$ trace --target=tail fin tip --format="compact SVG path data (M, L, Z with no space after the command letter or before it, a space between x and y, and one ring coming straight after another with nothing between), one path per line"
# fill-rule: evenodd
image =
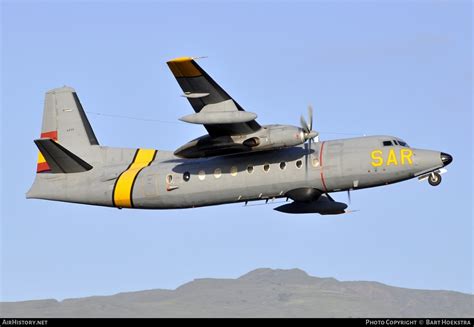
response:
M54 88L47 91L46 94L52 94L56 93L69 92L74 93L76 92L74 88L73 88L69 86L65 85L62 87Z

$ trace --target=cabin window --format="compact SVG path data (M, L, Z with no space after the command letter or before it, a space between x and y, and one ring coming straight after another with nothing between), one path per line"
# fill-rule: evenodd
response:
M270 168L270 164L269 163L265 163L263 167L263 170L266 172L268 172Z
M253 173L254 167L251 165L250 164L247 168L247 172L250 174Z
M281 170L285 170L286 166L286 162L281 162L279 165L279 166Z
M214 172L214 177L217 179L221 177L222 173L222 172L220 168L216 168Z
M392 146L392 144L393 146L392 141L383 141L383 146Z
M237 175L238 171L237 167L236 166L232 166L230 170L231 176L235 176L234 177Z
M204 180L206 175L205 176L205 172L206 171L203 170L199 171L198 176L199 180L203 181Z
M302 161L301 160L297 160L296 162L296 166L299 170L302 166Z
M318 167L319 165L319 160L315 157L312 156L311 162L313 167Z
M190 173L186 171L186 172L183 173L183 179L186 183L187 182L190 180Z

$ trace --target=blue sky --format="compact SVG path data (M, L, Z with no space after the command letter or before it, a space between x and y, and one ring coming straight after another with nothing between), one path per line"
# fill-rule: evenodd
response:
M472 6L471 2L398 2L230 3L198 3L132 2L119 4L86 2L77 4L12 2L2 2L2 129L1 300L80 297L154 288L172 288L198 277L235 278L257 267L300 268L312 275L347 280L372 280L402 287L473 292L472 93ZM361 211L341 216L286 215L273 211L270 205L244 207L240 204L186 210L152 211L123 210L25 199L24 195L34 179L37 152L33 141L40 133L44 94L50 88L66 85L75 87L86 111L158 119L173 123L162 123L88 115L101 145L173 150L189 140L205 133L203 127L181 123L176 119L192 111L164 62L177 56L209 56L199 64L247 110L258 113L260 123L298 124L299 116L311 102L315 110L315 126L323 139L346 137L337 133L398 135L414 147L445 151L455 157L438 188L413 180L382 188L352 192L352 208ZM346 194L334 194L335 199L345 201Z

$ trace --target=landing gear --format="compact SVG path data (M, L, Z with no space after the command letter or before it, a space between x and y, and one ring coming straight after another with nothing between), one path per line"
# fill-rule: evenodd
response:
M428 178L428 181L431 186L436 186L440 184L442 179L440 174L436 172L434 172L430 174Z

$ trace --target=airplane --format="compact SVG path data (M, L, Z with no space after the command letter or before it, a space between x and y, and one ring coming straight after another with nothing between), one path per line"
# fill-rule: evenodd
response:
M336 215L348 212L346 203L335 201L329 194L335 192L350 191L392 184L414 178L428 181L433 187L440 184L442 175L453 159L451 155L443 152L412 148L401 138L383 135L320 141L318 132L313 129L313 110L308 108L308 121L302 116L300 120L301 126L279 125L261 125L256 121L257 115L244 109L200 67L193 57L180 57L166 62L183 92L182 96L189 101L195 113L179 118L183 122L203 125L208 133L192 140L172 152L153 149L107 147L99 144L75 90L66 86L48 91L45 96L41 137L33 141L39 149L36 178L26 197L32 198L120 208L151 209L178 209L263 200L286 199L285 203L273 209L283 213Z

